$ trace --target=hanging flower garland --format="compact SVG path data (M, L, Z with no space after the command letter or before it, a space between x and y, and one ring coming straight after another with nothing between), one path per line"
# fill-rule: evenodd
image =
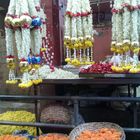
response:
M69 64L75 65L76 66L88 64L94 63L92 62L93 56L92 58L93 52L92 53L93 41L93 29L92 16L91 11L90 4L89 0L76 0L78 1L72 0L68 0L65 18L65 22L64 39L64 44L66 48L66 57L65 61Z
M131 5L133 6L132 13L132 23L131 38L131 42L132 40L131 44L133 55L133 66L130 70L131 73L135 73L140 72L140 68L137 67L139 62L138 56L140 49L139 44L140 46L139 41L139 32L138 28L139 30L138 23L139 19L138 15L139 17L139 11L138 13L139 8L138 6L138 2L137 0L133 0L132 2L131 0Z
M46 38L47 34L47 28L46 19L47 19L43 9L41 7L40 12L40 16L42 19L41 33L42 39L42 45L41 52L42 62L46 64L47 62L47 52L46 54L48 46L47 45L47 36Z
M117 9L116 11L117 7L117 1L115 0L114 3L112 10L112 39L111 46L111 50L113 53L113 55L111 59L111 63L113 63L113 64L114 70L118 64L117 57L117 46L116 48L117 40L117 30L116 26L117 16Z
M30 27L32 20L29 14L28 4L27 0L23 0L21 3L21 17L20 15L21 24L22 40L22 50L21 48L22 56L23 56L20 62L20 67L22 74L23 72L23 78L22 76L21 83L19 85L20 88L26 88L31 87L33 83L32 82L29 78L29 72L28 74L29 69L29 65L27 59L28 61L28 57L30 53L31 40L30 37Z
M84 43L86 50L86 60L85 64L92 64L93 62L92 63L93 59L93 53L92 51L94 50L92 50L94 38L93 40L93 22L92 13L89 0L85 0L84 2L83 0L83 7L82 12L85 16L87 14L86 18L83 17L84 37L84 41L85 39Z
M117 1L115 0L114 3L112 11L112 38L111 47L111 51L115 53L116 51L116 18L117 20L116 16L117 12L116 11L117 6L116 8Z
M22 35L20 27L21 27L21 21L20 17L21 13L21 8L20 10L21 3L20 2L22 1L16 0L16 12L14 18L12 22L12 25L15 30L15 38L17 51L18 59L20 60L25 56L21 55L23 54L21 50L22 48Z
M40 79L38 74L38 70L40 66L41 62L40 52L42 40L41 39L41 32L40 27L42 23L41 18L39 16L37 11L35 7L35 3L34 0L28 0L29 10L29 12L32 18L32 22L31 25L32 29L33 41L31 42L35 42L32 44L35 45L31 47L31 52L29 57L28 58L28 63L32 65L33 66L32 70L36 73L34 79L32 79L33 84L37 85L38 84L42 82L42 79Z
M139 3L140 5L140 1L138 0L115 0L114 3L113 13L112 22L113 27L112 28L112 40L116 40L117 43L115 48L112 48L113 51L118 54L116 58L118 63L117 66L113 66L112 69L113 71L118 72L125 72L136 73L140 72L138 54L139 54L140 46L139 48L140 39L139 37L140 33L139 18L140 8ZM132 59L131 54L133 54L133 58ZM116 27L116 32L115 29L115 25ZM115 16L116 14L116 18L114 18ZM116 22L116 26L115 24Z
M131 35L130 37L131 31L131 13L130 9L131 5L131 1L129 0L124 0L123 7L124 11L123 16L123 49L125 56L124 64L123 69L127 71L131 69L131 65L130 60L131 59L130 56L131 38Z
M65 61L69 63L71 62L71 46L70 48L71 44L70 45L71 41L71 19L69 15L68 14L71 10L72 4L72 0L68 0L67 3L67 11L66 9L67 13L65 16L65 25L64 30L65 28L64 33L64 44L66 48L66 57Z
M16 9L15 5L16 1L15 0L11 0L9 5L7 14L5 18L5 26L6 40L6 44L7 60L7 66L9 69L9 79L5 82L8 84L16 84L17 82L17 80L15 78L15 71L14 73L15 67L15 61L14 57L15 59L14 52L14 31L12 27L12 21L14 17L15 11L15 7Z
M16 44L18 58L20 61L20 69L23 74L21 81L19 85L20 88L26 88L30 87L34 84L38 84L43 81L39 77L39 73L38 71L41 63L41 59L40 54L41 56L40 50L42 51L41 52L45 53L45 59L47 59L46 56L47 49L46 26L46 16L43 10L40 6L39 0L11 0L9 6L7 15L5 19L6 40L7 56L7 65L10 70L9 73L9 80L5 81L9 84L14 84L18 81L16 79L15 81L15 76L14 72L15 66L14 57L15 59L14 52L14 44ZM31 80L30 78L29 71L33 70L35 69L36 76ZM14 39L15 36L15 41Z
M115 46L114 51L118 54L115 57L115 65L112 66L112 70L116 72L119 72L120 73L124 71L123 66L124 61L123 56L124 51L123 46L123 11L124 13L123 4L123 0L118 0L114 2L115 9L113 9L114 14L116 14L115 21L112 22L116 22L116 33L114 33L112 34L117 36L115 37L116 41L116 45L114 44ZM113 18L112 20L114 20Z

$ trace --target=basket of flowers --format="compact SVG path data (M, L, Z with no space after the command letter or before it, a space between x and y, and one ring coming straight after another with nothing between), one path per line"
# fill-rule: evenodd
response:
M78 126L74 129L71 132L69 136L69 139L72 140L87 140L91 139L96 140L125 140L126 138L124 131L119 125L113 123L105 122L95 122L91 123L88 123L82 124Z

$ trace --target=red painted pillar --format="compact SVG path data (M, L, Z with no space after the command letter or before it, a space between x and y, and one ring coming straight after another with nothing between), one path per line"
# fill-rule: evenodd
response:
M59 1L57 0L42 0L41 3L42 7L44 7L46 15L47 15L47 29L48 45L50 50L49 53L50 51L50 56L52 60L54 65L60 65L60 40L59 23ZM53 56L53 52L54 54L54 58L52 58Z

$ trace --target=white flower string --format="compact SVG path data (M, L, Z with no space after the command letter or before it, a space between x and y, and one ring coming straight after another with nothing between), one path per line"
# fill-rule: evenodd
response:
M14 84L16 83L14 71L15 67L14 57L14 44L16 44L17 49L18 58L20 61L20 69L23 74L21 81L19 85L20 88L28 88L32 86L33 84L37 84L42 81L38 76L39 71L37 70L35 71L36 75L34 80L37 80L34 82L32 82L29 76L29 72L32 68L33 64L35 64L33 69L38 69L41 62L41 54L45 60L46 62L47 60L47 56L45 55L51 56L50 60L52 61L54 54L55 53L50 54L46 54L48 46L48 44L46 34L46 16L43 10L40 6L40 1L38 0L10 0L10 2L7 14L5 20L6 43L7 57L7 65L10 70L9 73L9 80L6 80L7 84ZM15 38L14 40L14 36L15 34Z
M29 62L33 67L31 71L34 71L36 73L36 77L35 75L34 79L32 79L33 84L38 84L42 82L42 79L40 79L38 74L38 70L40 63L41 59L39 55L40 55L40 51L42 43L41 34L40 28L41 24L40 25L41 20L40 22L41 18L39 16L37 11L35 7L35 3L34 0L28 0L28 4L30 16L32 17L32 29L33 27L32 31L33 39L32 37L33 41L31 41L35 43L31 44L32 48L31 46L31 50L30 57L28 57L29 61ZM39 21L40 27L38 24ZM35 46L32 46L33 44Z
M133 57L133 67L135 68L138 64L139 61L138 60L139 46L139 33L138 28L139 30L138 25L138 19L139 21L138 14L138 9L137 9L133 11L132 12L132 27L131 34L132 46L134 54ZM137 0L133 0L132 2L131 0L131 4L134 8L135 7L138 5L138 1ZM133 68L132 69L133 71Z
M113 9L112 10L113 14L112 19L112 44L111 50L116 53L117 53L117 56L112 58L111 62L115 62L116 66L115 64L112 68L113 71L118 72L125 72L136 73L140 72L138 55L140 50L140 26L139 16L140 14L140 0L115 0L114 3ZM132 55L133 57L133 58L131 57Z
M26 0L22 0L21 5L21 14L20 18L21 20L21 24L22 30L21 28L22 36L22 48L21 50L23 54L23 58L21 60L20 64L20 68L23 73L22 80L21 78L21 83L19 85L20 88L26 88L31 87L33 83L32 82L29 78L29 72L28 74L29 69L29 65L27 59L28 61L28 57L30 53L31 40L30 35L31 37L30 31L30 27L32 20L29 14L28 3L28 1Z
M20 23L21 23L20 18L21 10L20 12L21 9L20 8L21 4L20 6L21 2L20 0L16 0L16 10L15 17L13 21L13 23L15 30L15 37L17 52L19 61L20 60L25 56L21 55L23 54L21 50L22 48L22 36L20 26L21 26Z
M6 40L6 44L7 60L7 66L9 69L9 80L6 81L7 84L16 84L17 82L17 80L15 80L15 74L14 69L15 69L14 50L14 31L12 27L12 21L14 17L15 13L15 9L16 9L15 5L16 1L15 0L11 0L9 5L7 14L5 18L5 28Z
M91 9L89 0L68 0L65 18L65 22L64 39L64 46L66 47L66 57L65 61L69 64L76 66L82 65L91 64L93 63L91 49L87 49L93 47L93 21ZM67 53L68 53L67 48L70 50L68 51L72 53L71 58Z
M112 11L112 39L111 46L111 50L114 54L115 56L116 50L116 44L117 38L116 40L117 35L116 30L116 24L117 20L116 22L117 18L116 13L117 15L116 10L117 6L116 8L117 1L115 0L114 3Z
M130 68L130 47L131 43L130 45L131 41L130 33L131 31L131 13L129 9L128 10L128 6L132 5L131 4L131 1L129 0L124 0L123 7L124 7L123 20L123 50L125 54L125 60L124 58L125 64L124 63L126 70L129 70Z

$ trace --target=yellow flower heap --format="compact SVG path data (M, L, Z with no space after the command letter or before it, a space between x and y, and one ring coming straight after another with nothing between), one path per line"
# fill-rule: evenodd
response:
M113 71L118 72L125 72L136 73L140 72L138 56L140 48L139 45L140 25L139 19L140 9L140 0L115 0L114 3L114 5L112 11L112 42L111 51L114 53L112 63L113 61L114 66L112 68ZM132 58L131 55L131 54L133 54Z
M65 18L65 26L64 41L64 45L66 49L66 57L65 61L69 64L76 66L88 64L92 64L93 62L93 40L93 22L90 4L89 0L68 0Z
M31 122L29 123L33 122L31 123L35 122L35 115L29 112L25 111L8 111L2 114L0 114L0 121L5 121L20 122ZM6 125L0 125L0 135L7 135L7 134L11 135L14 131L19 130L26 130L28 131L30 135L36 135L36 129L32 127L22 126L16 126L8 125L10 126Z

